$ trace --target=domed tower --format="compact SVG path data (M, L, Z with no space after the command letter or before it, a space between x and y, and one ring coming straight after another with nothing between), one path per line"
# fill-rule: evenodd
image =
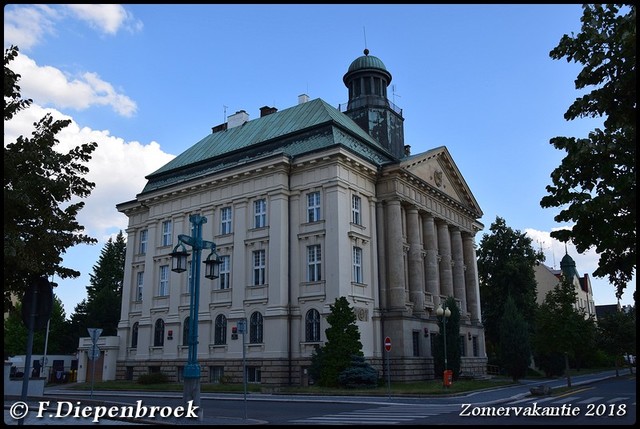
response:
M561 270L566 277L573 280L574 276L580 277L579 276L574 259L566 253L562 259L560 265Z
M349 91L349 99L347 109L344 113L353 120L364 130L383 146L389 150L395 157L402 158L406 156L404 142L403 122L402 111L387 99L387 88L393 78L381 60L374 56L369 55L369 51L365 48L364 55L359 57L352 62L343 78L344 83Z

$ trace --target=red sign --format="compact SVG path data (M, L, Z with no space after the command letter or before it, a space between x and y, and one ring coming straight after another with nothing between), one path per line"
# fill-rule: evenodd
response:
M391 348L391 339L390 337L386 337L384 343L385 350L388 352L390 352Z

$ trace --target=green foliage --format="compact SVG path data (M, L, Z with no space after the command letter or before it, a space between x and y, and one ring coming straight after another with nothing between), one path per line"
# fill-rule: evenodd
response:
M606 315L598 320L598 342L601 349L606 351L614 357L619 357L625 354L629 354L636 355L636 320L635 311L631 312L617 311ZM617 365L618 359L611 360Z
M71 120L55 120L48 114L36 123L30 139L20 135L15 142L5 143L4 150L4 306L5 312L13 307L11 295L21 297L34 278L55 275L62 279L79 277L78 271L62 266L62 256L68 248L78 244L92 244L97 241L81 232L85 229L76 220L78 213L84 206L84 202L69 202L89 196L95 184L82 177L89 172L85 164L91 159L91 154L97 147L97 143L87 143L63 153L54 149L58 142L56 135L70 124ZM11 46L4 54L4 122L11 120L20 110L28 108L32 101L21 99L18 83L20 76L10 70L9 63L18 56L18 47Z
M527 374L527 370L531 361L530 334L528 325L516 307L513 299L509 296L506 300L504 308L504 313L500 325L500 360L504 368L514 381L521 379Z
M334 305L330 305L331 313L326 317L329 327L324 331L327 339L326 343L312 354L311 374L320 386L331 387L337 386L340 373L350 366L352 355L363 356L359 330L356 324L356 316L345 296L335 299Z
M558 45L550 53L551 58L581 63L584 67L575 80L575 89L582 90L590 87L594 89L577 98L564 115L567 121L583 117L604 117L604 129L595 128L586 138L556 137L549 141L556 149L566 151L566 155L559 166L551 174L552 184L545 187L548 194L542 198L540 203L543 208L556 207L561 209L554 218L555 222L573 224L572 228L553 231L551 236L561 241L571 241L580 254L594 246L600 255L598 267L592 274L596 277L608 277L610 283L616 287L616 296L620 298L627 284L632 278L636 268L636 123L637 119L636 76L636 5L584 4L581 32L575 35L563 35Z
M518 311L526 321L533 321L536 309L537 285L535 278L534 266L545 260L542 251L535 251L531 245L532 241L527 235L507 226L504 218L496 217L490 228L491 234L484 234L480 242L478 250L478 271L480 286L482 317L489 360L503 367L505 362L499 362L500 350L500 324L502 320L506 298L510 296L513 300Z
M367 362L363 356L353 354L350 366L339 374L338 380L340 386L350 388L373 388L378 386L378 371Z
M595 321L590 317L585 319L585 312L574 307L576 302L577 294L572 278L563 275L560 283L553 289L548 292L536 315L535 329L532 341L536 362L548 374L557 370L559 356L565 355L573 359L588 348L595 349Z
M121 230L115 239L110 238L102 250L98 262L93 268L93 272L90 276L90 284L87 288L87 298L82 300L76 307L71 319L72 331L77 345L79 338L88 336L87 328L103 328L103 336L117 335L117 327L119 322L121 309L122 281L124 277L124 270L126 251L126 242Z
M58 297L54 293L53 298L53 304L49 327L49 337L47 345L47 354L69 354L73 353L77 350L78 342L74 343L69 333L69 327L62 303ZM20 309L23 304L17 303L15 311L10 312L4 323L4 356L25 355L26 353L28 331L22 320ZM44 354L44 348L46 337L46 329L34 331L33 345L32 350L32 354Z
M166 374L159 372L155 373L150 373L141 375L137 380L139 384L147 385L152 384L157 384L166 383L170 380Z
M460 311L454 297L449 297L443 302L442 309L448 308L451 312L450 316L446 320L444 324L445 317L438 317L439 332L434 343L434 364L435 378L438 379L443 373L445 369L444 355L445 329L446 325L446 352L447 358L446 369L453 371L453 380L457 380L460 374L461 368L460 333Z

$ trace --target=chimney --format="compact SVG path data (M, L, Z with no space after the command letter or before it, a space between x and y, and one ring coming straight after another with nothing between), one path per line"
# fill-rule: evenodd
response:
M298 96L298 104L302 104L308 102L309 100L309 96L306 94L302 94Z
M271 114L277 112L277 108L275 107L264 106L260 108L260 117L263 117Z
M410 149L411 151L411 146L409 145L404 145L404 152L405 156L410 156L411 152Z
M238 111L234 114L229 116L228 119L228 124L227 128L230 129L242 125L249 120L249 116L246 112L245 110L239 110L241 111Z
M227 124L226 122L213 127L212 128L212 133L220 132L221 131L225 131L227 128Z

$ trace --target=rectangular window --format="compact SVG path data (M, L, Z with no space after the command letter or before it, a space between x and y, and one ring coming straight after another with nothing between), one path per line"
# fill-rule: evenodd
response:
M258 250L253 252L253 285L262 285L266 283L266 277L265 279L266 269L266 250Z
M362 262L362 249L358 247L353 247L353 282L358 283L363 283Z
M320 220L320 192L314 192L307 194L307 222L315 222Z
M361 225L361 199L359 196L353 195L352 198L352 223L359 225Z
M307 247L307 258L308 262L307 277L307 281L312 282L321 280L321 249L320 245L313 245Z
M472 339L473 356L478 358L479 354L478 342L478 338L477 336L473 336Z
M169 292L169 265L160 266L159 292L158 293L159 296L168 296Z
M230 264L230 255L220 256L220 278L219 276L220 282L220 289L230 289L230 277L231 273Z
M147 245L148 237L148 230L146 229L140 231L139 252L139 254L146 254Z
M136 300L138 301L142 301L143 297L143 289L144 271L141 271L137 273L136 284L137 285L136 292Z
M232 232L232 211L231 207L223 207L220 212L220 235L229 234Z
M266 226L266 199L261 199L254 202L254 228L262 228Z
M169 220L168 221L164 221L162 224L162 246L170 246L172 243L172 222L173 221Z
M219 384L223 381L224 373L224 367L222 366L211 366L210 369L210 382L215 384Z
M258 367L247 367L247 381L250 383L261 383L261 369Z
M413 356L415 357L419 357L420 355L420 332L418 331L414 331L412 332L412 336Z
M466 343L466 336L462 335L459 338L459 345L460 355L463 357L467 356L466 355L466 348L467 350Z

